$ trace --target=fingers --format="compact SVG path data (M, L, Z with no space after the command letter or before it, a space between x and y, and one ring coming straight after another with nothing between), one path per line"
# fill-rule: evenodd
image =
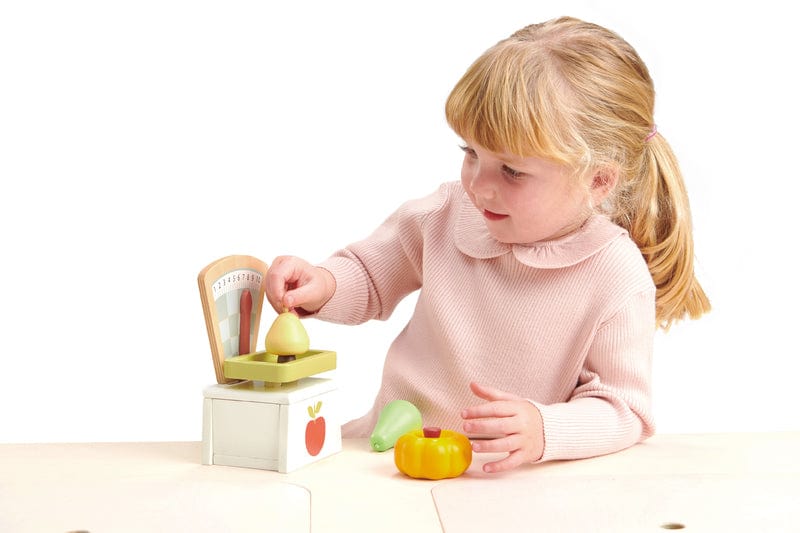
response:
M274 260L268 271L265 290L268 301L277 312L281 312L286 309L302 308L305 312L315 312L330 299L335 289L335 281L331 273L324 269L312 265L302 259L291 256L281 256Z
M490 387L482 385L476 382L470 382L470 388L473 393L480 398L488 401L503 400L515 400L520 398L515 395Z
M508 453L506 457L500 460L486 463L483 468L486 473L497 472L513 469L524 463L529 463L537 461L542 457L544 450L544 442L540 427L535 424L521 424L518 430L508 433L501 437L488 439L475 439L471 440L473 451L477 453ZM496 426L498 430L495 434L501 434L502 425Z
M519 432L521 428L521 419L518 415L520 409L511 402L495 402L466 409L462 412L464 432L475 435L506 435Z
M314 269L310 264L300 258L289 256L280 256L275 259L268 270L266 284L266 295L271 305L277 312L281 312L285 309L294 307L296 305L302 305L305 291L300 291L299 298L295 291L307 284L314 275L310 272Z
M309 313L316 311L324 303L324 299L320 296L322 292L320 283L315 278L307 280L300 280L296 287L292 286L288 288L283 300L285 307L289 309L294 309L299 308Z
M483 468L485 472L499 472L512 469L524 463L536 461L541 458L544 450L544 438L542 418L538 408L527 400L516 395L473 382L469 387L477 397L483 399L484 403L466 408L461 413L463 420L463 429L466 433L476 435L495 435L499 437L485 440L472 440L474 452L482 452L509 453L506 457L500 460L486 463Z
M479 405L473 406L463 410L461 414L462 418L467 419L471 419L495 417L507 417L515 415L518 411L515 403L521 401L526 401L515 395L476 383L472 382L469 386L475 395L487 402Z
M522 436L518 434L509 435L509 436L493 439L476 439L472 441L472 447L474 452L485 453L512 452L524 447L524 440Z
M483 471L487 473L497 473L511 470L520 466L521 465L531 461L533 459L528 459L521 450L516 450L501 460L485 463L483 466Z
M479 453L508 453L507 457L494 461L488 462L483 465L484 472L491 473L506 471L513 469L523 464L533 462L537 460L541 457L541 453L537 452L536 448L529 443L524 435L520 434L514 434L502 438L481 440L477 439L472 441L472 447L474 452Z
M283 300L287 289L287 285L291 283L292 272L293 270L290 263L291 258L284 256L275 259L268 269L265 287L265 294L269 302L276 312L282 312L284 307Z

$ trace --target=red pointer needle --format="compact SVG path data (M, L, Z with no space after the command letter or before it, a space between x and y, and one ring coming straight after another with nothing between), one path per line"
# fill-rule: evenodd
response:
M238 354L242 355L250 353L250 332L252 305L252 296L249 290L245 289L241 294L240 299L240 313L239 336L239 349Z

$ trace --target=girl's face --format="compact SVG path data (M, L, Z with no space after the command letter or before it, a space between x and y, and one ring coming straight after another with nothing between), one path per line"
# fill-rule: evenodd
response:
M468 143L462 148L465 152L461 175L462 184L474 205L482 214L490 234L500 242L512 244L526 244L555 239L580 227L590 214L593 201L591 190L574 179L567 168L549 161L533 157L523 158L502 153L494 153L474 143Z

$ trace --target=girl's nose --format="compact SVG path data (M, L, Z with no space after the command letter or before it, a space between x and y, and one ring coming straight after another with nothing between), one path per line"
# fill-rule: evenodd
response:
M496 192L494 182L488 169L482 168L481 165L476 165L473 171L470 181L470 186L472 193L485 199L491 199L496 196Z

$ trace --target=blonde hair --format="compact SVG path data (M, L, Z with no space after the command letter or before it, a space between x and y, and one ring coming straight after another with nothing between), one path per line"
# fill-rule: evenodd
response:
M699 317L710 310L710 303L695 276L692 232L688 198L677 160L665 139L653 129L654 87L647 68L634 49L617 34L605 28L573 18L565 17L523 28L486 51L470 67L451 92L446 104L446 120L457 134L492 151L545 158L572 168L577 176L595 169L613 169L618 177L616 189L600 207L614 222L627 229L643 254L656 287L656 324L666 330L676 320Z

